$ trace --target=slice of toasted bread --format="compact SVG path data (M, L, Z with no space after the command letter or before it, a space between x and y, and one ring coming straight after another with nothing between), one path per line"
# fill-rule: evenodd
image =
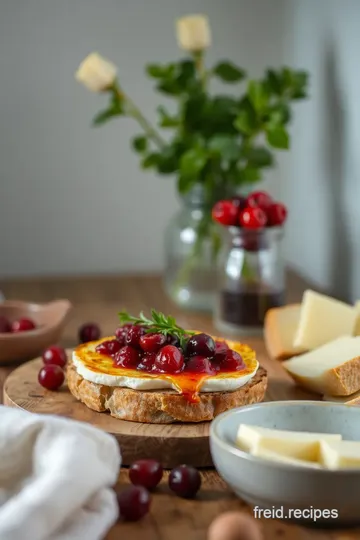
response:
M327 401L337 403L349 405L360 405L360 390L350 395L344 396L332 396L327 394L322 397L323 401Z
M113 417L123 420L145 423L166 424L177 422L198 422L209 421L224 411L240 406L259 402L263 400L267 385L267 374L264 368L260 367L254 377L244 386L232 392L217 392L201 393L199 403L191 403L182 395L172 390L156 391L142 391L125 388L105 386L87 381L77 373L74 365L70 362L67 371L67 382L70 392L79 400L91 409L100 412L109 412Z
M291 304L283 307L279 307L268 310L265 316L264 327L264 336L265 342L269 355L273 358L279 360L285 360L297 355L302 354L306 351L300 347L294 347L293 343L300 316L301 304Z

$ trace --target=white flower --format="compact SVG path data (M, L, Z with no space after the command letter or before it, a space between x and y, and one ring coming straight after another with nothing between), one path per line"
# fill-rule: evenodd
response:
M187 51L194 52L199 52L209 47L211 42L211 32L207 17L202 15L193 15L180 18L176 21L178 43L181 48Z
M117 74L117 67L111 62L102 57L97 53L91 53L81 63L75 75L76 80L82 83L90 90L96 92L101 92L107 90L115 81Z

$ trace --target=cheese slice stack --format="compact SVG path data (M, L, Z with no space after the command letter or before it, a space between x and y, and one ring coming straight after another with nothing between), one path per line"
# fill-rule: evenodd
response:
M284 360L307 351L303 347L294 347L293 343L299 322L300 318L301 308L301 304L291 304L283 307L272 308L266 312L264 323L264 339L269 355L273 358L279 360Z
M276 452L260 447L255 447L254 452L253 450L252 455L263 458L268 460L295 466L312 468L315 469L322 469L323 467L317 462L302 460L303 459L292 458Z
M337 339L317 349L291 359L284 362L283 365L298 384L312 391L323 395L328 394L335 396L348 396L360 390L360 337L349 337L345 336Z
M301 460L311 462L318 462L320 450L320 441L341 441L341 435L303 432L283 430L275 430L261 427L242 424L239 428L236 441L239 448L257 456L283 461L294 460Z
M328 441L322 440L320 447L320 463L326 468L334 470L344 468L360 468L360 442L356 441L347 441L343 440L339 441Z
M300 347L307 350L311 350L321 346L342 336L351 336L354 334L358 316L358 311L355 306L351 306L345 303L335 299L318 293L308 289L304 294L302 299L300 315L297 329L295 333L293 344L294 347Z

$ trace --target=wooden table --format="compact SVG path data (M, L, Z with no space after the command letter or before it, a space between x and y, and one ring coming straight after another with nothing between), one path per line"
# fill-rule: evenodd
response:
M211 319L207 316L179 311L168 299L163 292L160 279L156 276L139 276L108 277L80 277L14 280L0 281L0 288L8 299L19 299L37 302L44 302L59 298L67 298L73 303L74 307L69 323L64 333L62 345L72 348L77 342L77 329L83 322L94 321L100 324L104 335L110 335L117 324L117 313L123 307L134 313L153 307L158 310L173 314L181 326L200 329L209 333L214 332ZM139 523L122 523L115 526L106 539L113 540L120 538L128 540L206 540L208 526L216 516L225 511L234 510L241 510L251 513L250 509L233 495L214 470L202 472L203 485L197 499L193 501L183 500L169 493L165 477L159 489L153 496L151 513ZM338 531L327 532L303 528L274 520L260 520L266 540L278 539L285 540L348 540L360 538L360 530L344 532ZM268 371L271 378L271 388L281 387L282 399L294 398L294 386L283 370L280 364L268 358L262 340L253 338L246 340L257 352L261 362ZM303 290L308 285L293 273L288 274L288 302L300 301ZM0 390L6 377L13 368L2 367L0 371ZM119 479L120 485L128 482L126 470L122 470ZM301 398L303 392L295 390Z

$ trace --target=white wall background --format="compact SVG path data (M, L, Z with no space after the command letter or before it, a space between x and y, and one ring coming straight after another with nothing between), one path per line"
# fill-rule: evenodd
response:
M91 119L104 103L103 99L88 92L74 81L73 74L79 63L89 52L96 50L119 65L121 80L129 93L151 119L156 106L162 98L152 93L152 83L144 76L143 66L149 61L167 61L180 55L174 35L174 19L188 13L207 13L211 20L214 44L209 53L209 61L227 56L247 68L251 75L260 75L265 66L282 65L283 35L286 0L108 0L12 0L1 5L0 16L0 277L28 275L159 270L162 266L162 238L164 226L177 208L174 181L167 177L158 178L139 169L137 158L129 148L129 138L138 131L132 121L122 119L99 129L90 128ZM270 184L276 194L280 185L281 169L272 173ZM322 277L319 266L316 277Z
M285 52L288 62L300 65L311 72L311 99L308 104L296 118L293 128L293 149L283 168L283 192L291 209L291 216L287 236L287 252L289 260L305 274L319 284L326 287L340 297L353 301L360 298L360 69L360 35L359 31L360 5L359 0L290 0L289 5Z

